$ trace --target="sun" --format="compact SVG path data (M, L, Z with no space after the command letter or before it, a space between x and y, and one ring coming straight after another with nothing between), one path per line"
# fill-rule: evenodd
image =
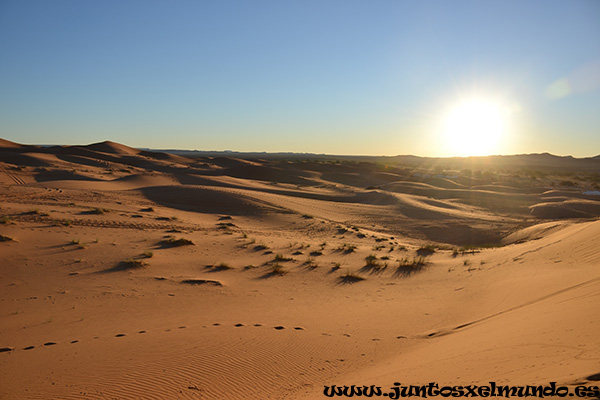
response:
M500 104L493 101L478 97L473 97L461 101L449 109L442 121L442 133L447 147L446 151L457 156L481 156L498 154L498 144L506 132L507 124L507 109Z

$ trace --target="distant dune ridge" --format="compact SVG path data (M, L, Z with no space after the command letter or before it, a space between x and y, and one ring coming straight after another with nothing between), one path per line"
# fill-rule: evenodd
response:
M476 244L487 227L480 225L490 218L489 213L505 212L542 218L588 218L600 215L595 196L583 194L597 187L598 177L577 183L565 178L544 179L571 167L580 173L600 170L600 158L579 159L542 154L460 159L434 159L405 156L385 158L372 158L374 162L344 162L344 156L331 163L323 161L244 160L227 157L185 157L166 153L143 151L110 141L82 146L29 146L1 140L0 152L3 161L14 166L44 167L30 172L25 179L37 182L75 181L91 181L114 187L122 183L126 188L134 175L142 176L149 170L168 177L175 182L194 187L201 186L206 196L192 196L195 200L174 199L173 206L202 208L202 202L213 203L212 212L219 213L217 197L226 189L243 188L247 202L256 204L256 196L268 194L274 199L310 198L328 203L369 204L389 207L383 228L392 234L401 221L403 228L399 233L412 235L405 228L416 222L415 237L457 244ZM423 235L420 225L422 220L433 220L440 226L448 223L450 231L456 228L452 221L468 219L473 233L464 243L459 243L449 235ZM497 236L483 235L486 240L497 240L515 227L515 221L503 220L494 230ZM248 190L243 182L224 182L227 177L266 183L272 187ZM94 173L80 174L80 169L107 168L111 173L99 179ZM472 168L468 170L441 170L443 164L464 166L466 161ZM157 193L164 204L169 205L168 192L157 188L147 194ZM270 206L290 212L299 212L278 200ZM566 189L559 201L556 195L557 187ZM310 193L318 188L321 192L328 187L327 193ZM273 185L297 185L301 189ZM293 160L302 155L286 155ZM400 162L410 158L408 166ZM232 211L223 204L223 212ZM24 175L22 170L11 175ZM382 167L381 160L390 162ZM200 152L182 152L186 154L196 154ZM217 191L212 197L206 194Z
M0 139L0 286L0 398L29 399L63 398L134 399L151 392L155 398L232 398L323 399L323 385L357 385L428 384L544 384L552 380L568 386L597 384L600 367L600 347L597 339L600 279L600 156L582 159L544 154L463 158L379 157L185 151L137 149L112 141L79 146L33 146Z

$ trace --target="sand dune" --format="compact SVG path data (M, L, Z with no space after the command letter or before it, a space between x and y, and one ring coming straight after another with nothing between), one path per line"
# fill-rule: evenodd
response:
M478 161L492 170L474 176L460 169L441 172L408 165L356 162L249 160L225 157L194 158L143 151L110 141L82 146L26 146L0 139L0 258L0 399L324 399L323 386L417 384L463 385L480 384L539 385L554 381L573 389L577 384L597 385L600 368L599 322L596 315L600 305L600 196L583 194L598 189L594 176L550 174L546 164L566 160L548 155L535 155L530 166L522 155L515 162L522 167L546 166L544 178L500 171L508 168L505 157ZM593 160L585 160L585 170L593 170Z
M141 151L137 149L118 143L110 141L104 141L104 142L92 144L84 146L74 146L76 147L80 147L94 151L99 152L114 154L123 155L135 155L140 153Z
M541 218L557 219L560 218L588 218L596 216L600 214L600 204L598 201L588 200L575 200L564 198L562 200L536 204L531 207L531 214Z

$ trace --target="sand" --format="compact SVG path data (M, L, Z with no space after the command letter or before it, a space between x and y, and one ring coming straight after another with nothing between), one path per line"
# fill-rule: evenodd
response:
M554 381L572 388L579 384L598 385L600 369L600 219L600 198L591 182L561 187L552 178L534 179L499 173L485 179L365 162L342 162L249 160L221 157L193 158L138 150L112 141L83 146L36 147L0 140L0 287L0 399L324 399L323 386L417 384L463 385L480 384L539 385Z

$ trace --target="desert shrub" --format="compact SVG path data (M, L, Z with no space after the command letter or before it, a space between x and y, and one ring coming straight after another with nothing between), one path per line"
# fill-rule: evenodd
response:
M559 184L560 186L571 187L577 186L577 183L570 180L563 180L559 182Z
M186 279L179 282L183 284L194 285L198 285L209 284L215 286L224 286L221 282L213 280L201 279ZM165 278L154 278L161 280Z
M377 261L377 256L371 254L366 257L365 256L366 266L371 268L380 266L378 262Z

